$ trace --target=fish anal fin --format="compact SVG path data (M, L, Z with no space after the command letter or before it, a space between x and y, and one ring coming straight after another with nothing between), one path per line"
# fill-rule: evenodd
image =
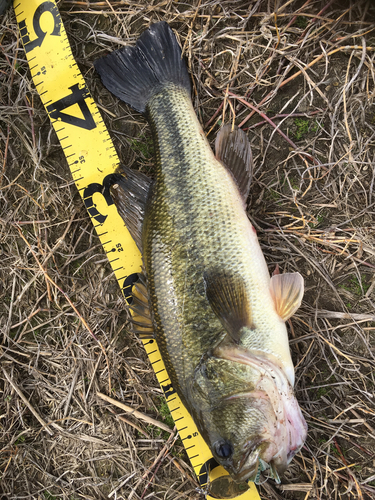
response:
M142 253L142 228L145 212L148 195L151 188L152 180L148 178L145 174L132 170L128 167L121 165L116 172L113 183L110 187L110 193L118 211L136 244Z
M143 305L147 305L146 304L148 300L148 291L147 287L144 283L140 282L136 282L134 285L133 293L133 297L136 297L139 301L143 302Z
M233 130L231 125L227 124L220 129L217 136L215 144L215 151L217 159L222 162L234 177L243 199L246 202L250 189L253 167L251 148L247 135L243 130L235 126Z
M253 328L252 318L250 306L244 282L241 276L222 271L211 270L204 273L206 296L210 304L212 309L223 325L229 335L235 343L239 343L241 338L241 329L244 327Z
M301 304L304 291L304 280L300 273L296 272L297 273L274 274L271 279L270 288L271 295L273 299L276 311L283 321L285 321L294 315Z
M148 295L147 282L145 275L141 273L139 273L138 281L134 283L132 290L132 302L129 306L131 313L131 322L133 331L142 339L153 338L154 336L154 330Z
M155 338L153 333L147 333L138 331L134 331L142 341L151 340L153 340Z

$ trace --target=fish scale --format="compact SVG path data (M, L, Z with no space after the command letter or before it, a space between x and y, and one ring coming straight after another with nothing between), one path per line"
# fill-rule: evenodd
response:
M219 203L211 203L210 193L217 195L213 188L214 177L208 178L208 172L212 169L213 155L204 137L193 112L190 99L183 89L176 89L156 98L149 106L150 121L157 146L156 163L157 179L143 230L145 262L152 301L157 301L157 297L170 295L170 287L169 283L172 279L178 292L175 300L180 306L180 324L193 323L196 315L202 316L202 310L197 304L197 300L205 305L206 313L216 325L215 332L222 331L221 323L214 316L204 295L203 274L207 259L208 245L212 247L213 234L219 234L214 224L207 225L207 219L211 218L220 211ZM194 352L200 343L205 349L212 344L212 338L207 339L194 337L190 349ZM191 126L184 129L175 129L175 123L186 117L189 112L194 120ZM215 249L216 259L225 259L221 255L227 248L220 245L225 241L217 240L218 245ZM222 164L218 164L222 174L228 178L229 183L233 184ZM170 278L166 280L164 276L166 266L170 269ZM158 283L158 293L154 293L154 280ZM198 206L200 207L200 218L194 216ZM196 143L194 149L189 146L192 142ZM171 314L168 301L167 315ZM176 147L170 148L171 142ZM189 294L184 292L189 288ZM165 282L166 289L162 290Z
M148 114L156 148L156 183L148 209L143 231L144 245L144 257L157 329L156 336L166 362L172 354L176 364L178 358L188 356L190 361L184 370L174 367L179 385L186 378L191 376L203 353L216 344L224 332L220 322L213 313L204 293L203 270L212 267L230 269L244 277L248 289L255 324L260 327L243 342L250 348L263 349L267 352L280 352L279 344L286 345L284 358L291 363L284 324L278 318L268 291L270 278L255 234L243 208L243 203L230 173L214 156L197 119L190 98L185 90L179 87L163 91L148 104ZM188 326L195 323L197 314L199 323L202 317L212 326L197 336L195 329ZM171 309L171 280L174 284L176 306ZM275 326L279 328L282 342L275 341ZM164 337L170 338L171 348L167 349ZM175 338L180 336L184 338L184 345ZM164 301L158 301L158 297L170 297ZM184 314L180 311L183 302ZM173 355L176 348L178 355ZM176 331L176 320L179 327Z

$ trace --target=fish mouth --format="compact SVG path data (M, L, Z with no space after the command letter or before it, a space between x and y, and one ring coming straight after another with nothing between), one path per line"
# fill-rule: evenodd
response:
M230 474L233 480L237 483L241 483L251 481L255 481L258 476L260 464L260 462L264 462L260 457L265 448L268 449L272 444L266 439L262 440L258 440L258 442L249 448L248 452L244 455L240 463L236 467L232 467Z
M272 458L269 463L262 459L261 456L275 456L276 447L274 442L265 440L257 445L256 449L250 450L248 454L245 457L237 471L233 471L231 474L232 479L237 483L247 482L251 481L257 484L260 478L260 473L265 470L269 470L269 476L278 483L280 483L279 473L284 472L285 468L278 469L275 462Z
M277 484L280 484L280 474L285 471L286 467L278 467L273 459L268 463L258 456L261 454L260 446L256 453L257 457L255 462L253 458L252 463L247 466L245 465L248 460L245 459L245 463L238 472L231 473L231 477L236 483L253 482L258 485L260 478L260 473L266 470L268 471L268 477L274 479ZM268 444L272 446L272 442Z
M256 464L251 467L244 469L237 473L233 474L231 474L232 479L237 483L241 483L251 481L255 482L256 477L257 477L259 466L259 461L257 461Z

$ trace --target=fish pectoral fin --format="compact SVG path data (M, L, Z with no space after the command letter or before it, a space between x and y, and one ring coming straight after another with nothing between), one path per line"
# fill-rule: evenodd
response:
M142 253L142 226L144 218L147 200L152 183L152 180L142 173L132 170L128 167L121 165L117 170L110 187L110 193L118 211L138 248Z
M225 271L213 270L205 271L204 277L206 296L214 312L221 322L228 333L235 343L239 343L241 336L241 328L246 327L253 329L252 316L249 302L243 278Z
M215 146L216 158L224 164L227 169L231 172L237 184L244 202L246 202L250 189L253 167L251 147L246 133L241 129L235 126L233 130L231 125L227 124L220 129L216 139Z
M297 310L301 304L302 299L304 292L304 280L300 273L294 273L276 274L271 277L270 292L275 304L275 308L279 316L285 321L291 317Z

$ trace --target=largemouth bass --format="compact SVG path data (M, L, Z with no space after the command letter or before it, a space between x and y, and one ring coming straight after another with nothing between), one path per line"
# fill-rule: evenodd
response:
M155 336L171 381L216 459L237 482L257 479L261 470L269 468L276 481L304 443L307 427L293 392L294 374L285 322L299 307L303 293L303 279L299 273L276 275L271 278L254 229L247 216L245 203L249 192L252 166L250 144L244 131L228 126L222 127L217 139L215 157L192 107L189 75L174 34L165 22L153 25L140 36L135 47L125 47L97 61L95 65L104 85L116 96L146 116L151 126L156 155L156 177L153 182L144 175L123 167L110 190L116 205L143 256L144 276L134 290L132 307L138 316L136 327Z

